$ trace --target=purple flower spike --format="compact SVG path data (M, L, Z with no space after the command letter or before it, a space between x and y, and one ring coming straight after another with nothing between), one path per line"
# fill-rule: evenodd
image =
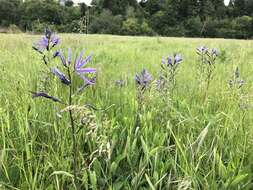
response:
M72 60L72 51L70 47L68 50L68 65L70 65Z
M61 50L58 55L60 58L62 63L66 68L67 66L67 64L66 59Z
M79 77L83 79L84 83L83 87L80 88L83 89L88 86L93 85L96 81L96 77L94 77L90 79L85 76L86 74L95 73L96 73L97 70L94 68L84 68L84 67L87 63L91 61L91 57L92 57L91 55L87 56L83 61L83 52L81 52L75 63L75 72Z
M33 49L37 51L42 54L45 50L49 51L52 48L59 44L60 40L60 38L58 38L55 34L50 31L51 30L46 29L45 34L45 36L40 40L36 43L33 45Z
M32 98L36 98L40 97L52 100L52 101L62 103L59 99L49 95L47 93L43 92L31 92L32 94Z
M84 61L83 59L78 65L77 64L75 68L78 69L79 69L84 66L89 62L91 61L92 55L90 55L86 57Z
M54 33L51 38L52 47L54 47L60 43L60 39L61 38L57 37Z
M197 49L197 53L201 54L205 54L208 53L208 48L206 46L202 46L198 48Z
M66 78L67 77L56 68L53 68L52 71L52 73L60 79L62 83L66 85L70 85L71 83L71 81L70 80Z
M43 38L33 45L33 49L37 51L42 54L43 54L43 53L47 48L48 50L49 42L48 44L48 39L45 37L43 37Z
M162 65L165 65L165 60L166 59L162 58L162 63L161 61Z
M182 56L179 54L175 54L174 57L174 65L176 65L183 61Z
M53 53L53 58L55 58L59 56L60 52L60 51L57 50L57 51Z
M145 89L151 81L152 80L152 76L150 75L146 69L143 69L140 75L135 74L137 75L135 77L136 85L142 88L143 89Z
M62 51L56 51L53 55L54 59L56 57L59 57L61 60L62 64L66 67L70 65L71 65L72 59L72 52L70 48L69 47L68 54L67 61Z
M75 66L76 70L78 67L79 69L82 62L83 55L83 51L82 51L77 59L76 58Z
M87 78L83 76L79 76L83 79L84 83L78 90L78 92L80 92L86 88L87 87L95 84L96 82L96 78L97 80L96 76L95 76L91 78Z
M79 68L81 69L77 69L76 72L81 73L96 73L96 69L94 68Z
M177 65L183 61L182 56L179 54L174 54L173 58L171 58L173 57L169 55L167 58L167 65L165 66L170 67L173 67ZM165 65L165 61L163 58L162 62L162 68L165 69L163 66L164 65ZM172 59L174 58L174 60Z
M167 61L168 65L166 66L172 66L172 57L170 56L168 56Z

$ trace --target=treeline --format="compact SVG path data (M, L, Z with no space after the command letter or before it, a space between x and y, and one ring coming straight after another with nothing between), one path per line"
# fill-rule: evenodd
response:
M174 36L197 37L241 38L245 39L253 37L253 0L231 0L229 6L224 6L224 0L142 0L138 2L135 0L93 0L89 7L83 3L78 6L74 6L71 0L65 0L65 6L60 5L59 1L51 0L27 0L24 2L21 0L0 0L0 25L11 30L19 29L25 31L42 32L46 24L59 32L83 32L108 34L131 35L149 35Z

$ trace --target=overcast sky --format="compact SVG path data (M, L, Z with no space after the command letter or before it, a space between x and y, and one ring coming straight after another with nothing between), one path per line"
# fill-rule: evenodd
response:
M90 4L92 0L72 0L76 3L84 2L89 5L90 5ZM228 5L230 0L224 0L225 4Z
M90 4L92 0L73 0L75 3L79 3L84 2L89 5L90 5Z
M76 3L84 2L89 5L90 5L90 4L92 0L72 0Z

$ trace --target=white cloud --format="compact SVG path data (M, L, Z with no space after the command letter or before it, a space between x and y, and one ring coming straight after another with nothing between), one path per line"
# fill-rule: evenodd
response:
M88 5L90 5L92 1L93 0L71 0L75 3L82 3L83 2L87 4ZM141 0L137 0L139 1Z
M224 3L227 7L229 5L230 1L231 0L224 0Z
M82 3L83 2L87 4L87 5L91 5L90 4L92 0L73 0L74 3Z

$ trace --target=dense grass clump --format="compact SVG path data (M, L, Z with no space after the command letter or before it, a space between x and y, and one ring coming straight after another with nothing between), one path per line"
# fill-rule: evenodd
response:
M61 48L65 50L69 45L77 52L85 49L87 54L94 53L93 61L97 71L97 83L73 99L81 105L90 104L99 110L86 108L75 110L75 117L81 120L77 126L78 160L78 179L81 189L240 189L253 189L253 143L252 139L253 131L253 41L165 38L124 37L93 35L88 36L78 35L61 35L62 41ZM29 91L47 89L54 97L65 97L66 90L61 83L55 83L56 78L44 73L40 58L30 47L40 36L18 35L0 35L0 189L74 189L72 158L72 147L71 130L66 106L49 102L43 99L33 100ZM174 53L179 53L183 58L173 79L173 92L160 93L155 80L161 75L160 69L162 58ZM219 49L220 53L206 89L205 80L201 80L199 69L199 57L196 53L196 48L202 45ZM142 95L140 104L134 77L136 73L140 73L143 68L147 69L153 80Z

